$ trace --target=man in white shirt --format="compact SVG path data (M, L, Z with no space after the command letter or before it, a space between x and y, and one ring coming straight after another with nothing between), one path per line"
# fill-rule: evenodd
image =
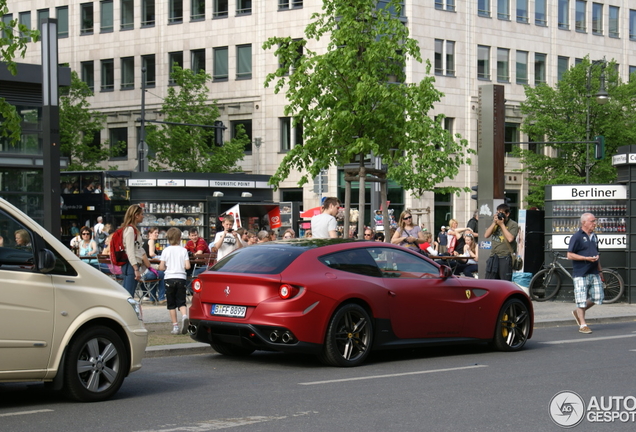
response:
M243 245L237 232L233 230L234 218L232 215L225 215L222 224L223 228L223 231L217 232L214 240L213 245L217 250L217 261L219 261L225 256L237 249L243 247Z
M321 214L312 217L311 222L312 238L338 238L337 223L335 216L338 214L340 203L337 197L328 197L323 202Z

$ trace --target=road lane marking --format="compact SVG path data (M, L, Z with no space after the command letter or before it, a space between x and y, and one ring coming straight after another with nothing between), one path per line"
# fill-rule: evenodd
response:
M141 431L135 431L139 432L206 432L255 424L277 420L281 420L293 417L305 416L314 414L318 414L318 411L302 411L290 415L276 416L251 416L240 418L217 419L191 424L192 425L171 426L160 428Z
M543 342L539 342L542 344L561 344L574 343L594 341L604 340L619 339L625 338L636 337L636 334L630 334L626 335L605 336L599 337L588 337L576 339L572 339L553 341Z
M55 410L47 409L42 409L44 410L39 410L25 411L8 413L0 414L0 417L5 417L23 415L27 415L41 413L48 412L52 412Z
M469 366L453 368L448 368L432 370L410 372L402 373L379 375L360 377L339 379L331 380L308 382L302 383L297 383L300 385L311 385L326 384L353 381L374 379L389 378L413 375L425 374L443 372L465 370L471 369L488 367L488 365L472 365L474 366Z

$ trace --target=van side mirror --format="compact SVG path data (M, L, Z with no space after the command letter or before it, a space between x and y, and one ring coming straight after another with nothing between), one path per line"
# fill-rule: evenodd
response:
M441 265L439 269L439 274L440 278L445 279L446 279L452 276L452 269L449 267L445 265Z
M41 273L47 273L53 270L56 262L56 258L53 252L47 249L41 249L38 254L38 268Z

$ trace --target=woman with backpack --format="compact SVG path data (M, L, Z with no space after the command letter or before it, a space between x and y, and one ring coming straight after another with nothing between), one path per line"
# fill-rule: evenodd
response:
M150 263L142 246L143 242L142 235L137 225L142 222L144 214L143 209L137 204L133 204L128 209L124 217L124 221L119 229L123 230L122 237L122 243L127 256L127 261L122 267L122 274L124 277L123 286L133 297L139 280L147 268L150 268Z

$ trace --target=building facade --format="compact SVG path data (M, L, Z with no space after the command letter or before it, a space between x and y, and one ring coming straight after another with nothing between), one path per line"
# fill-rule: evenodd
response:
M11 17L30 27L36 27L42 18L58 18L60 62L69 64L95 92L90 101L93 109L107 114L107 123L99 139L112 143L126 141L129 148L107 163L128 170L136 170L141 97L142 67L147 69L146 111L148 120L162 120L160 109L170 83L170 69L173 62L194 70L204 70L213 77L209 85L209 98L221 107L221 119L232 133L237 124L243 124L251 139L240 165L244 172L254 174L273 174L287 151L302 141L302 131L293 129L290 119L284 116L285 96L263 86L267 73L273 72L279 64L273 52L262 50L263 42L273 36L304 37L304 30L313 13L321 12L321 0L103 0L99 1L51 0L46 8L34 0L15 0L9 5ZM596 2L580 0L404 0L403 19L413 38L418 40L423 58L430 60L438 89L446 95L430 115L446 114L445 127L469 140L471 148L477 149L478 91L481 85L500 84L506 88L506 141L528 141L518 130L522 121L519 105L524 99L524 85L555 84L563 72L582 58L616 60L623 81L636 69L636 5L626 0L600 0ZM446 195L430 192L415 198L408 191L392 188L391 205L398 212L405 207L422 209L419 222L436 229L453 216L464 226L476 206L469 193ZM275 198L284 201L302 201L305 208L316 207L322 196L335 195L344 188L341 171L333 166L323 176L301 189L297 185L298 175L293 175L283 183ZM522 206L526 191L518 159L506 156L506 193L514 206ZM478 159L473 157L473 165L465 165L449 185L467 187L476 186ZM407 81L420 81L426 72L425 65L411 60L407 65ZM40 43L30 43L25 62L39 63ZM324 40L308 47L319 52L326 44Z

